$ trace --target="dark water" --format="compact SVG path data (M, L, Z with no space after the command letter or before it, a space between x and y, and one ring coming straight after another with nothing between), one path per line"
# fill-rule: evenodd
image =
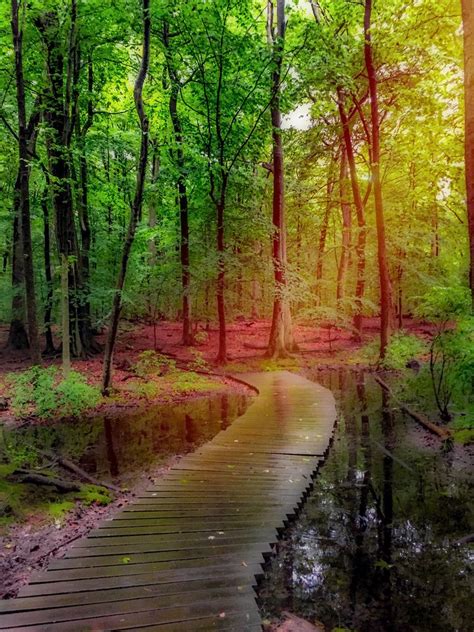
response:
M243 413L248 404L246 396L225 394L217 396L199 398L183 404L154 406L121 415L97 417L92 420L39 425L4 432L0 451L8 451L8 456L17 460L37 458L35 449L54 451L74 461L90 474L102 480L118 479L127 482L154 464L162 457L186 452L211 439L222 429L230 425L235 418Z
M471 545L461 545L456 542L474 532L472 505L472 481L465 453L442 454L437 440L431 439L411 421L398 412L389 398L371 378L347 373L315 374L311 377L332 389L339 401L340 416L333 446L305 507L297 522L291 527L260 591L264 612L269 616L278 616L282 610L288 610L308 620L321 622L327 630L342 629L360 632L458 631L465 632L474 630L473 567L474 551Z

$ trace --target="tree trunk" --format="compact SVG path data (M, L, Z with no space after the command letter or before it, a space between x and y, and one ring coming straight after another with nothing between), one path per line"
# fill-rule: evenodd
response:
M369 83L371 118L372 154L371 167L374 193L377 236L380 295L381 320L380 331L380 358L384 358L390 336L392 311L392 295L387 256L382 188L380 170L380 129L377 77L373 59L371 28L372 8L372 0L365 0L364 35L365 40L364 51L365 61Z
M320 305L322 300L322 290L321 283L323 276L323 266L330 215L333 207L333 201L332 197L335 183L334 176L334 171L336 163L335 157L331 156L331 160L328 171L328 177L326 187L326 197L327 195L325 210L322 223L319 234L316 269L316 279L317 305Z
M114 296L104 358L102 384L102 394L109 395L113 354L119 323L122 293L125 281L129 258L135 235L137 224L141 213L148 155L149 122L144 107L142 95L144 83L148 72L150 52L150 33L151 29L150 0L143 0L143 49L141 66L134 87L134 101L140 124L141 134L141 142L137 173L136 189L132 206L128 229L123 249L118 279Z
M44 256L45 275L46 285L46 299L44 315L45 341L46 345L44 355L54 355L55 351L54 342L51 329L52 317L53 291L53 285L51 259L50 232L50 227L48 203L48 187L46 187L41 200L43 215Z
M84 205L87 201L87 165L85 161L82 133L78 133L78 113L80 57L78 38L76 0L71 0L68 55L66 64L62 46L58 38L60 19L55 10L41 15L35 21L46 49L48 85L44 97L44 118L48 126L46 133L46 142L50 166L52 198L55 216L55 225L62 275L68 267L67 292L70 302L61 301L62 308L66 310L70 322L67 328L69 336L63 330L62 337L63 360L66 367L72 354L84 356L98 350L91 333L88 291L88 282L84 280L83 264L86 263L86 276L88 272L88 252L90 245L90 230L87 213ZM74 199L71 183L74 179L74 163L71 156L71 141L74 130L78 138L80 161L79 178L80 186L78 199ZM85 245L84 258L77 239L74 212L74 201L76 201L82 237ZM92 79L91 68L89 63L89 86ZM66 289L64 278L61 283L62 291ZM88 120L92 105L90 101L88 108ZM62 314L61 319L65 323L66 314ZM86 132L90 123L85 123Z
M462 10L464 34L464 79L465 101L465 163L467 207L470 261L469 274L473 313L474 311L474 8L472 0L462 0Z
M190 266L189 243L189 209L185 168L185 160L183 148L183 135L181 123L177 109L180 86L179 78L175 69L169 41L168 26L165 22L163 37L168 73L171 85L169 101L169 110L174 132L175 160L178 173L177 184L179 205L180 227L180 255L182 286L182 319L183 323L182 338L183 345L190 346L193 341L191 326L190 299Z
M338 269L336 298L338 305L338 309L342 307L342 302L345 297L345 290L346 280L349 264L349 260L351 243L351 205L349 200L348 189L347 185L349 176L346 151L343 151L340 169L339 187L340 191L340 200L342 219L342 250Z
M220 199L217 208L217 245L218 267L217 286L216 293L219 328L219 342L217 360L217 364L225 364L227 360L227 350L225 300L225 265L224 256L225 252L224 229L224 221L225 201L227 185L227 175L224 173Z
M93 123L93 108L92 95L94 84L94 79L92 59L88 58L88 89L87 118L81 129L79 116L76 117L76 135L79 152L79 187L77 204L81 242L76 269L77 278L75 290L81 297L77 302L77 328L80 348L83 356L101 351L101 347L96 341L92 332L92 319L90 301L90 253L92 241L92 235L89 216L89 199L88 166L86 148L86 136Z
M273 2L268 2L268 25L269 39L273 49L274 67L272 78L272 96L271 111L273 154L273 211L272 215L273 231L272 251L274 272L274 293L272 322L267 352L267 356L277 358L287 356L290 351L294 350L291 316L287 293L286 264L286 234L284 199L284 166L280 106L281 76L283 57L285 30L285 0L276 0L277 17L275 29L273 22Z
M21 350L29 348L29 343L28 336L25 326L24 269L22 247L19 228L19 199L20 195L19 186L20 179L18 174L16 181L14 192L14 198L12 248L12 272L11 276L12 288L11 318L7 343L7 347L13 349Z
M60 255L61 265L61 317L62 339L62 368L64 376L67 377L70 370L71 363L70 340L69 298L69 265L67 256L63 251Z
M361 340L362 336L363 314L363 301L365 290L365 262L366 228L364 202L361 194L354 151L350 126L344 105L344 97L340 87L337 92L339 113L342 127L344 141L350 173L351 185L357 218L358 228L356 249L357 261L357 271L355 297L356 306L353 321L353 325L356 339Z
M25 86L24 87L22 33L19 21L19 0L12 0L11 7L11 22L15 62L15 71L18 113L19 176L19 231L21 238L25 284L26 301L29 341L31 359L34 364L41 364L41 355L37 319L37 315L32 244L29 198L29 181L30 171L28 165L29 160L28 143L28 133L26 117Z

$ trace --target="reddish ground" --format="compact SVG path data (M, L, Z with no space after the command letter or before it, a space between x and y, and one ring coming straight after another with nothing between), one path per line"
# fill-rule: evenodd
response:
M114 356L115 378L118 382L128 373L121 368L134 363L138 355L145 350L154 349L164 354L168 354L185 363L193 360L193 350L199 351L210 365L214 364L218 343L218 330L214 326L207 332L200 328L198 333L207 335L207 339L191 347L183 347L181 343L181 323L162 321L153 326L139 322L122 322ZM301 354L319 360L323 359L330 362L332 357L336 357L360 348L361 344L354 341L349 331L302 325L296 325L295 330L295 337L300 346ZM227 332L228 359L230 364L250 363L263 358L270 330L270 322L261 320L243 320L229 325ZM7 350L5 346L8 330L7 326L0 326L0 374L30 366L28 352ZM73 365L79 370L87 374L95 381L100 379L102 364L102 353L87 360L74 360ZM428 336L432 333L432 326L407 319L404 325L404 331L421 335ZM378 332L378 318L365 319L364 334L364 344L372 339ZM60 363L60 358L53 360L47 360L45 364ZM104 336L98 336L99 342L104 343Z

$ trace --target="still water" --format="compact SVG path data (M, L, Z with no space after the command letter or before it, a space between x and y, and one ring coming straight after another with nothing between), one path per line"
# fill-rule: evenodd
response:
M249 399L242 395L223 394L210 397L201 397L181 404L153 406L115 415L105 416L82 421L36 425L3 432L4 449L8 449L11 455L35 454L35 450L55 452L72 460L90 474L103 481L133 482L134 478L159 462L164 457L187 452L208 441L245 411Z
M327 374L315 372L311 377L331 389L338 399L340 413L333 445L300 517L289 530L260 590L263 610L268 617L278 616L282 610L288 610L308 620L321 622L327 630L341 629L361 632L445 632L474 630L473 566L474 552L472 545L458 542L474 533L470 455L462 450L443 455L438 441L430 438L410 419L405 418L371 377L348 372Z

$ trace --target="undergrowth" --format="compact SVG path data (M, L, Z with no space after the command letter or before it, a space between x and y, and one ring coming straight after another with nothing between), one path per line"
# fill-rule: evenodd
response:
M100 401L101 396L98 388L88 384L84 376L76 371L71 371L65 378L57 367L44 368L35 366L25 371L8 374L6 380L11 400L11 408L14 414L20 418L35 416L44 419L63 417L76 417L93 407Z

